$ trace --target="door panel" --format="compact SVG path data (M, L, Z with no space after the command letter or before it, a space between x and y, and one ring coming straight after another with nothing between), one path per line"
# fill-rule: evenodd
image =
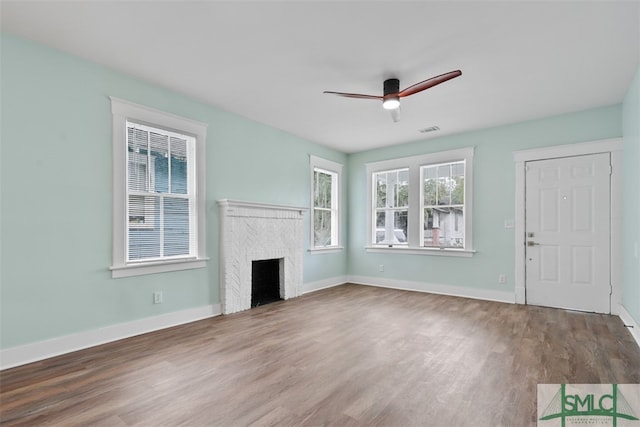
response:
M610 311L610 154L605 153L590 155L526 162L525 212L526 232L526 302L532 304L606 313Z

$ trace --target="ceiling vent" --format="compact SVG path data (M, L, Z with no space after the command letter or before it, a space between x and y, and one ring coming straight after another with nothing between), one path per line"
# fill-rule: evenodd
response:
M429 127L417 130L421 133L428 133L440 130L441 129L437 126L432 126L430 127Z

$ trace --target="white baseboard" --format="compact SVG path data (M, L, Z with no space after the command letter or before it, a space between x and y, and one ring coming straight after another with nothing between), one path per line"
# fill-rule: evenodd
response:
M339 276L331 278L313 282L305 283L302 286L302 293L304 294L321 290L337 286L344 284L348 282L348 276Z
M638 322L633 318L623 305L620 304L618 307L618 315L625 325L631 326L627 328L635 340L639 347L640 345L640 326Z
M6 369L91 347L126 338L211 317L222 314L220 303L141 319L130 322L108 326L103 328L88 331L5 349L0 351L0 370Z
M363 276L349 276L350 283L396 289L430 293L494 301L510 303L515 303L515 295L513 291L505 291L481 289L439 284L409 281Z
M6 369L122 339L219 315L222 313L220 304L211 305L138 320L89 331L10 348L0 351L0 370ZM363 276L340 276L303 284L302 289L303 294L341 285L347 283L446 295L510 303L514 303L516 294L512 291L502 291L473 288ZM628 329L640 347L640 326L622 305L619 305L619 316L625 324L633 327Z
M303 294L341 285L346 283L350 283L395 289L447 295L486 300L511 303L515 303L515 293L510 291L500 291L436 284L375 277L363 276L339 276L332 278L303 284Z

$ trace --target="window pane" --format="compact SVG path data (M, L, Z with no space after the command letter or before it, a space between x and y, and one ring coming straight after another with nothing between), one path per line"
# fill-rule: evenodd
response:
M380 211L376 213L376 220L375 243L384 244L393 244L406 243L407 241L408 211L404 210L400 211L394 211L388 210L386 211Z
M171 186L171 193L178 194L188 194L187 175L187 140L178 138L172 137L170 138L171 164L170 180Z
M439 165L437 168L437 175L438 179L442 180L445 179L450 178L451 172L450 174L451 168L451 164L446 164L448 165Z
M160 253L159 202L159 198L151 196L129 196L129 225L128 234L129 242L128 255L130 260L136 260L159 257Z
M407 240L408 216L408 211L395 211L394 214L394 236L397 241L404 244Z
M188 175L187 165L187 161L182 159L177 159L173 156L171 159L171 193L176 194L188 194L187 173Z
M314 210L314 246L332 246L332 232L331 228L332 220L332 215L331 211L327 210Z
M148 132L143 130L132 127L127 127L127 144L128 152L133 153L142 154L146 156L148 149Z
M188 255L190 250L189 199L163 198L152 196L129 196L129 260L140 260L165 256ZM162 213L160 208L162 204Z
M451 165L440 165L437 169L438 176L437 195L437 205L449 205L451 202L451 177L450 179Z
M328 208L329 210L332 206L332 175L330 174L315 170L314 175L314 207Z
M464 161L452 164L452 177L460 176L464 176L465 168L465 163Z
M395 207L408 207L409 203L408 197L409 191L409 187L408 170L405 169L397 172L396 181L396 199Z
M424 190L424 204L427 206L431 206L436 204L436 188L438 183L435 178L425 178L424 183L423 192ZM435 174L435 168L428 168L433 171L434 176Z
M464 247L464 212L462 208L436 208L434 209L428 208L424 210L424 246L453 247Z
M376 214L376 224L375 239L375 243L382 243L385 239L385 227L386 211L377 211Z
M148 176L148 132L132 127L127 127L127 169L128 189L134 191L149 191Z
M408 207L409 203L408 197L409 191L409 174L408 169L402 169L390 171L373 173L376 191L375 195L375 206L378 208Z
M129 205L128 220L130 227L139 228L145 228L154 227L154 215L156 207L155 204L156 202L155 197L142 196L136 195L129 195Z
M454 182L453 189L451 195L451 204L453 205L464 204L464 176L459 176L454 178Z
M154 168L152 172L152 191L163 193L168 192L169 165L168 152L168 136L159 134L154 132L150 132L150 149L151 161Z
M423 235L423 246L434 246L433 242L432 225L433 217L432 212L434 211L430 208L423 209L423 228L424 226Z
M424 206L432 206L436 205L443 206L464 204L464 180L465 166L464 161L445 165L431 166L423 167L423 200Z
M451 194L451 204L464 204L464 163L459 163L452 165L452 174L453 186Z
M181 199L166 197L164 199L164 256L188 255L190 246L189 237L189 201L186 199Z
M148 191L147 181L148 177L147 172L147 159L146 155L134 153L128 153L129 160L128 161L128 188L132 191Z
M376 207L381 208L386 207L387 193L387 174L383 172L381 173L374 174L374 178L376 185Z

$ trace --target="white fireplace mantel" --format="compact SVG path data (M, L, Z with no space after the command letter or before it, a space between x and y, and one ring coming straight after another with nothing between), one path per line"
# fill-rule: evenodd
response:
M304 230L303 223L306 208L259 203L246 202L224 199L218 201L221 216L220 223L220 273L222 310L225 315L251 308L251 273L253 261L269 259L280 259L284 262L280 279L280 295L284 300L300 296L303 277Z

